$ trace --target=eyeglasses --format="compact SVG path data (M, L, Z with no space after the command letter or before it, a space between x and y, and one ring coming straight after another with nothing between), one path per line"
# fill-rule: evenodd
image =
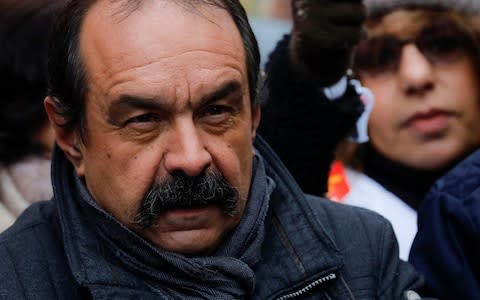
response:
M355 47L354 54L353 69L360 73L364 72L370 75L375 75L397 71L401 57L403 47L408 44L414 44L430 63L434 65L438 64L455 62L473 48L474 43L473 38L456 24L450 21L433 23L422 30L412 39L408 39L402 40L392 35L387 35L375 37L362 41Z

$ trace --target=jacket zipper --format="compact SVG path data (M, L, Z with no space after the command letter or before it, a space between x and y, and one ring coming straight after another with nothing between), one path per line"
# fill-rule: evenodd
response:
M300 297L311 290L312 289L322 284L324 284L331 281L332 280L336 279L337 277L336 273L331 273L314 281L310 283L304 287L296 291L282 296L276 299L279 300L285 300Z

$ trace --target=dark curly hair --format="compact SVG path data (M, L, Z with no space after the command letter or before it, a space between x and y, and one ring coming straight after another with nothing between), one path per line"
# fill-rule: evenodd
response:
M47 117L43 107L43 100L46 94L48 36L53 23L55 13L64 1L58 0L0 0L0 83L2 93L0 115L0 162L6 165L12 164L28 155L42 153L45 149L37 142L33 138L41 128L47 124Z

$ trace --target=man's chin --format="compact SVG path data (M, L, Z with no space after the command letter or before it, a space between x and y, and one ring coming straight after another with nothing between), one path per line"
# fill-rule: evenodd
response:
M189 256L194 255L204 255L213 251L221 242L224 234L215 229L207 228L203 228L199 229L184 230L169 232L160 232L151 231L145 232L144 237L147 239L157 247L164 250Z

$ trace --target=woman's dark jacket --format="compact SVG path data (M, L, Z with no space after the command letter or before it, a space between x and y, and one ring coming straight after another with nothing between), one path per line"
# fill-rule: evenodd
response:
M337 204L325 199L304 195L284 166L261 138L257 138L255 145L257 151L263 159L267 176L275 181L276 187L270 195L268 213L265 220L265 236L261 248L261 260L251 266L255 276L255 289L251 299L402 299L405 291L418 288L422 282L409 264L399 260L397 245L391 226L383 217L363 209ZM0 236L0 299L164 299L138 273L115 262L112 256L128 258L128 253L104 253L102 242L95 234L87 235L82 234L90 216L86 215L74 222L65 222L61 216L72 212L59 208L59 202L75 201L76 196L67 194L75 189L67 184L74 175L70 165L71 176L59 176L55 164L70 164L59 150L53 161L54 200L33 205L20 217L14 225ZM66 190L65 199L58 199L60 190Z
M419 271L425 275L426 283L440 299L480 299L480 149L472 154L439 180L435 184L418 211L418 232L412 246L409 259Z

